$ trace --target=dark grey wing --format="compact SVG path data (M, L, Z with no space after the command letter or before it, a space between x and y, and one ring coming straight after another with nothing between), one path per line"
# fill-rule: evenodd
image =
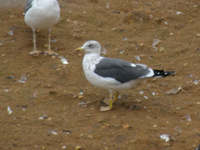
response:
M25 14L32 6L32 4L33 0L26 0L25 10Z
M127 81L133 80L144 77L152 71L145 65L141 64L135 64L135 66L128 62L120 59L108 58L103 58L97 65L96 63L96 67L94 71L97 74L104 77L109 77L113 78L118 81L122 83L129 82Z

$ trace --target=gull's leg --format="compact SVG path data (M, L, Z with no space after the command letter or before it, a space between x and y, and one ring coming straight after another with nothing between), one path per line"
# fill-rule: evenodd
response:
M109 105L112 110L113 103L118 100L119 92L117 91L113 91L112 98L112 99L109 104Z
M52 50L51 49L51 28L49 28L48 33L48 51L45 52L46 54L51 55L59 55L57 53Z
M49 27L48 34L48 49L50 52L51 48L51 29Z
M119 93L117 91L109 90L109 99L105 101L104 100L105 104L109 105L107 106L102 106L100 107L100 111L107 111L112 109L113 105L113 103L117 100Z
M40 53L41 52L37 50L36 41L36 33L35 29L32 29L33 33L33 52L32 50L29 54L31 55L38 56Z

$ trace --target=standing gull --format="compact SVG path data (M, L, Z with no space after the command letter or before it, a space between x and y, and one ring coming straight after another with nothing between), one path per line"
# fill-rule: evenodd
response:
M119 59L113 58L109 58L100 56L101 50L101 46L99 42L93 40L85 42L82 47L81 47L76 50L84 50L85 52L84 59L83 57L82 65L85 76L89 82L95 86L106 89L108 89L109 93L109 98L107 102L108 107L107 105L106 107L103 106L99 109L103 111L111 110L114 102L117 100L119 93L118 91L124 89L129 89L134 86L135 83L141 79L143 79L153 77L164 77L175 74L173 73L175 72L171 71L155 70L143 64L136 64Z
M51 29L58 21L60 17L60 9L59 4L57 0L27 0L26 2L25 11L25 15L24 19L26 24L31 28L32 28L33 34L33 51L30 52L31 55L39 55L40 53L41 52L37 50L36 41L36 30L39 29L48 29L48 51L44 52L50 55L56 54L55 52L51 50Z

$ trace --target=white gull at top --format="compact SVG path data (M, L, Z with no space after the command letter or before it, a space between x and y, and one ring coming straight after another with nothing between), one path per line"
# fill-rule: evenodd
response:
M25 9L25 17L24 19L26 24L32 28L33 29L46 29L50 28L55 24L57 23L60 17L60 8L58 3L57 0L27 0L27 3Z
M38 29L48 29L49 31L49 38L48 49L47 53L52 53L51 48L51 28L59 21L60 15L60 9L59 4L57 0L27 0L26 2L25 11L25 15L24 20L27 25L32 29L33 33L33 52L32 50L31 54L36 54L40 51L37 51L36 42L36 35L35 31Z

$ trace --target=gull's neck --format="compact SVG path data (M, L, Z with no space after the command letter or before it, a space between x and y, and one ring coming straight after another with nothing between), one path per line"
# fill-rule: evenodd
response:
M99 53L85 53L84 57L96 58L101 57Z
M83 58L83 64L86 63L86 64L90 63L94 64L92 63L96 64L98 61L99 63L99 61L102 57L101 58L100 54L96 53L86 53Z
M41 7L46 6L53 6L57 5L57 0L34 0L34 4L39 7L40 7L43 6Z

